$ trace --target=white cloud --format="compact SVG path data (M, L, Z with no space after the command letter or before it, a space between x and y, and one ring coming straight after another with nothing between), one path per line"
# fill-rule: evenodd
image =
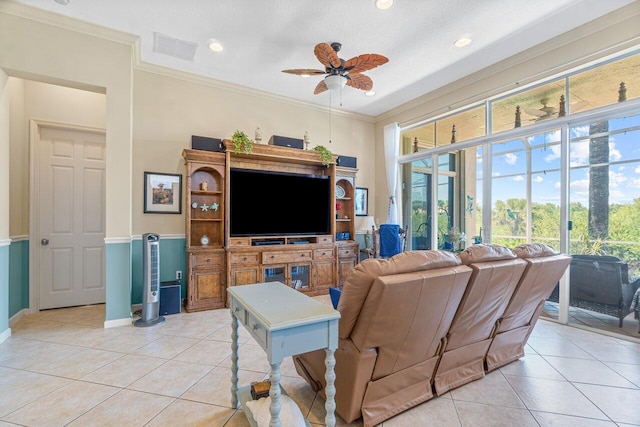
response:
M618 184L624 183L628 179L624 174L615 172L613 171L609 171L609 184L610 188L616 188L620 185Z
M560 189L561 185L561 184L559 181L555 183L554 186L555 189Z
M570 144L570 160L571 166L575 166L584 165L588 164L589 156L589 144L588 140L581 141Z
M584 192L588 193L589 187L589 179L587 178L588 179L583 179L572 181L570 184L571 191L577 192L580 193L584 193Z
M619 166L618 169L619 171L623 171L627 168L624 166Z
M640 174L640 166L637 166L634 170L634 172Z
M609 161L614 162L612 161L617 161L621 160L622 156L620 152L616 147L615 149L615 143L610 141L609 146Z
M543 181L544 180L542 176L538 175L533 179L533 182L539 183Z
M640 178L632 178L626 186L628 188L633 188L640 189Z
M518 176L514 176L513 179L515 181L524 181L524 177L521 175L516 175Z
M499 172L493 172L492 175L493 177L497 177L501 176L501 173Z
M518 156L512 153L508 153L504 155L505 162L510 165L514 165L517 161L518 160Z
M559 159L561 156L561 152L560 145L554 145L550 147L551 153L546 156L544 160L548 163L550 163L555 160Z

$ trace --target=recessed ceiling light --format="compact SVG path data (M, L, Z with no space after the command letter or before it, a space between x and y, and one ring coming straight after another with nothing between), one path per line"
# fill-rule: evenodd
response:
M304 78L306 78L310 77L310 74L301 74L300 76Z
M365 94L365 95L370 97L375 95L376 93L375 91L371 90L370 91L366 91Z
M393 3L393 0L376 0L375 2L375 6L379 9L383 10L387 9L391 7Z
M208 46L211 51L216 52L220 52L224 50L223 45L218 41L214 39L210 39L208 42Z
M472 42L472 39L468 37L461 37L454 42L454 46L460 48L464 47L468 45Z
M64 5L65 6L69 4L69 0L55 0L55 2L61 5Z

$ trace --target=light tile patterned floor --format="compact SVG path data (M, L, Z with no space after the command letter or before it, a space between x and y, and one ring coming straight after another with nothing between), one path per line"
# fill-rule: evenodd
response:
M46 311L23 318L12 327L13 336L0 345L0 426L210 426L247 427L248 423L242 411L230 408L230 319L228 309L168 316L166 323L150 328L125 327L103 330L104 305ZM527 347L526 357L480 379L416 407L385 422L383 427L412 426L581 426L592 427L640 425L640 344L564 326L544 320L537 325ZM324 403L296 373L289 358L282 366L282 384L313 425L323 425ZM240 385L267 378L269 368L262 350L241 328L240 367ZM348 425L339 420L338 426ZM350 425L361 426L361 421Z

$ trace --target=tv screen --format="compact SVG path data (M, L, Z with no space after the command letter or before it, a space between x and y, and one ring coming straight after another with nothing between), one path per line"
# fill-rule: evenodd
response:
M330 234L331 208L330 176L310 175L231 168L230 173L230 235L234 237L247 236L302 235Z

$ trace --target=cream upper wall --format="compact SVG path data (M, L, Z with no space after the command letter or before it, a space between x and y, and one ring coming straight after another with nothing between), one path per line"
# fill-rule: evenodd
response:
M10 139L9 121L10 105L9 85L8 82L9 78L7 74L0 69L0 242L9 239L9 203L10 155L9 143Z
M253 140L255 128L260 127L265 144L272 134L302 139L305 131L309 133L312 147L316 145L325 145L334 153L357 157L359 169L357 180L357 186L373 187L374 175L374 122L334 113L332 120L331 144L329 144L329 112L318 108L302 106L289 101L261 95L223 89L202 82L192 81L146 71L137 70L134 74L133 179L133 229L135 235L151 232L163 234L184 234L185 222L184 213L186 209L183 202L183 215L143 214L143 176L145 171L182 174L185 181L185 168L181 153L184 148L190 148L192 135L228 138L237 130L243 131Z
M11 188L10 201L11 205L10 222L10 236L25 235L29 234L29 198L30 158L29 125L30 120L36 120L62 124L104 129L106 124L106 96L102 94L38 82L16 78L10 78L11 108L11 173L10 184Z
M107 237L129 238L131 234L131 193L132 69L133 38L121 37L125 42L115 41L93 35L102 32L100 28L81 28L76 31L56 25L39 22L41 12L9 2L0 2L0 67L10 75L48 82L66 83L70 86L103 88L106 93L106 143L107 147L106 176L106 229ZM82 27L77 22L46 13L45 19L59 20L64 25ZM20 15L24 13L36 15L34 20Z
M401 127L410 125L483 100L559 73L565 72L624 50L640 46L640 2L635 2L627 6L561 36L512 57L469 76L376 117L376 169L384 171L384 145L383 129L386 124L398 122ZM377 174L374 185L382 192L375 202L376 217L385 218L387 210L386 177L382 174Z

